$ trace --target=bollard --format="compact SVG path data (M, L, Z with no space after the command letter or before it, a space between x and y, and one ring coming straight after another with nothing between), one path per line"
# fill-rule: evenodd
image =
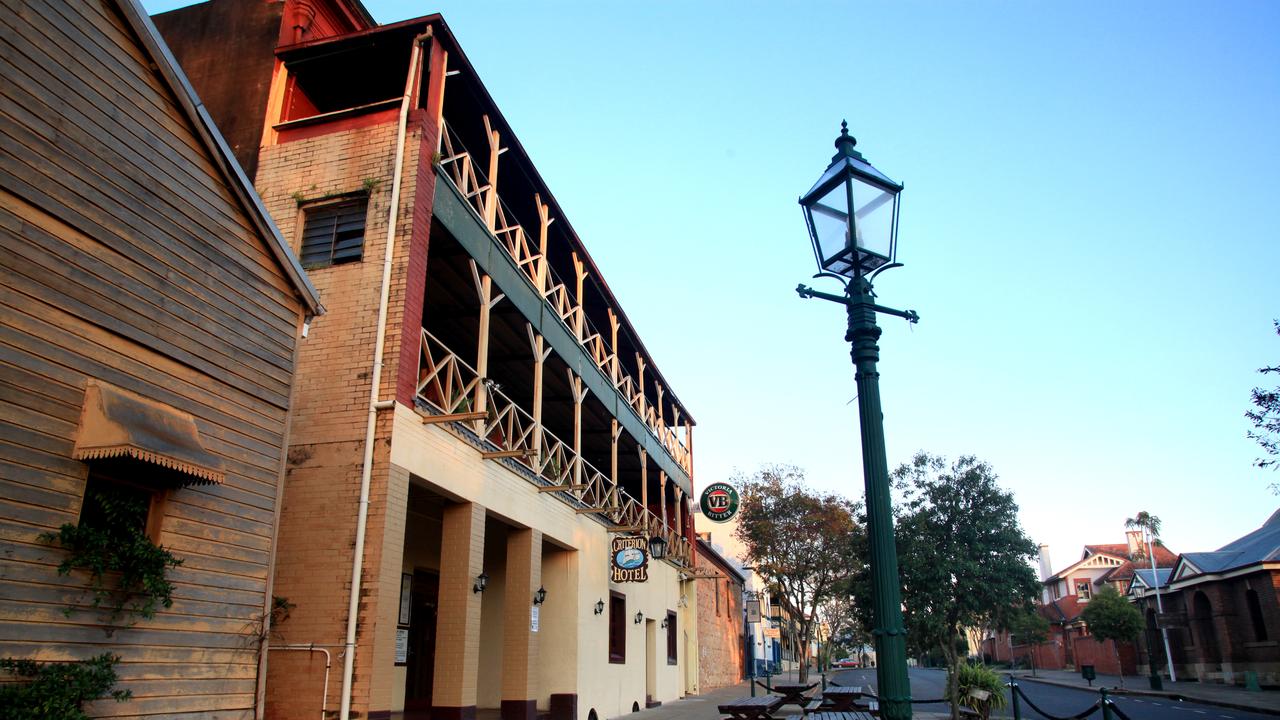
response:
M1009 677L1009 683L1012 708L1014 720L1021 720L1019 700L1018 699L1018 694L1019 690L1014 678L1011 674Z
M1104 688L1100 688L1102 710L1103 712L1103 720L1115 720L1114 716L1111 710L1110 702L1107 696L1107 690Z
M827 688L827 681L826 676L824 671L821 675L821 687L824 692Z
M767 671L765 676L766 682L766 688L769 693L772 693L771 680L772 674Z

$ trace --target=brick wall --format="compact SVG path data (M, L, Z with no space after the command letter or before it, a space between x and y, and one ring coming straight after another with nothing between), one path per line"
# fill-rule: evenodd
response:
M362 261L308 271L328 312L314 319L299 352L295 408L279 538L275 593L296 605L288 621L280 626L274 643L313 643L332 647L334 661L327 704L336 709L342 688L338 645L344 641L380 288L385 253L397 127L394 121L330 133L264 148L260 160L256 187L283 235L297 251L301 239L302 203L344 193L367 191L369 200ZM364 558L352 707L358 713L390 709L391 675L374 669L389 666L394 635L394 606L398 592L408 474L392 474L389 461L390 413L384 412L377 425ZM396 398L404 299L419 176L416 171L422 135L411 123L401 190L380 399ZM274 718L312 717L318 708L323 669L308 653L274 652L269 662L267 714Z
M697 579L697 600L699 671L699 690L703 692L739 683L742 679L743 659L742 639L743 621L742 586L701 555L697 555L696 571L699 576L716 574L716 578Z

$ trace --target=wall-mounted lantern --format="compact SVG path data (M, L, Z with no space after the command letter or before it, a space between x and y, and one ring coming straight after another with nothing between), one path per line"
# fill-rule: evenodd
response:
M543 604L546 598L547 592L544 588L540 586L533 596L533 604L536 606Z
M473 586L473 593L482 593L487 586L488 578L487 574L482 571L482 573L476 577Z
M634 624L640 624L644 619L643 613L638 611L634 617Z
M594 607L594 615L601 615L604 611L605 605L603 600L599 599Z

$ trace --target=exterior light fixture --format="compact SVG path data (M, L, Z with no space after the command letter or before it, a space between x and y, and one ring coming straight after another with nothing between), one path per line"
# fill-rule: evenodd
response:
M664 617L660 625L661 628L665 629L669 627L670 621L670 617Z
M546 598L547 592L541 585L538 590L534 594L533 599L533 603L535 606L543 604Z
M894 315L915 324L918 313L893 309L877 304L871 282L880 271L896 266L899 194L904 187L871 166L855 148L856 140L848 134L847 123L842 122L840 135L835 142L837 152L818 181L800 200L819 271L815 277L835 277L845 284L843 295L821 292L801 284L796 291L803 298L819 298L846 306L848 323L845 339L852 344L861 427L862 459L866 499L872 593L873 636L876 648L880 717L890 720L908 720L912 717L911 700L901 606L901 587L895 543L877 364L879 359L877 314Z
M476 577L473 586L473 593L481 593L485 590L488 581L488 577L486 573L483 572Z
M662 559L666 556L667 546L667 541L659 536L654 536L649 539L648 544L650 556L654 559Z
M642 612L638 611L634 617L634 623L639 624L644 621L644 617Z
M830 273L848 278L869 273L895 261L899 193L904 188L870 165L856 149L856 139L848 134L847 123L842 122L841 136L835 142L837 152L827 169L811 189L800 198L820 272Z
M603 613L605 605L603 600L600 598L594 606L594 614L599 615Z

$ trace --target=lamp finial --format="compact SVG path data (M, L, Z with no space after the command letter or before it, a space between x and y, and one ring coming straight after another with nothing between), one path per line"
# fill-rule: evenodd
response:
M856 138L848 134L848 129L847 120L842 120L841 125L841 134L835 141L835 146L838 151L833 160L834 161L842 157L856 157L861 158L860 154L854 149L857 143Z

